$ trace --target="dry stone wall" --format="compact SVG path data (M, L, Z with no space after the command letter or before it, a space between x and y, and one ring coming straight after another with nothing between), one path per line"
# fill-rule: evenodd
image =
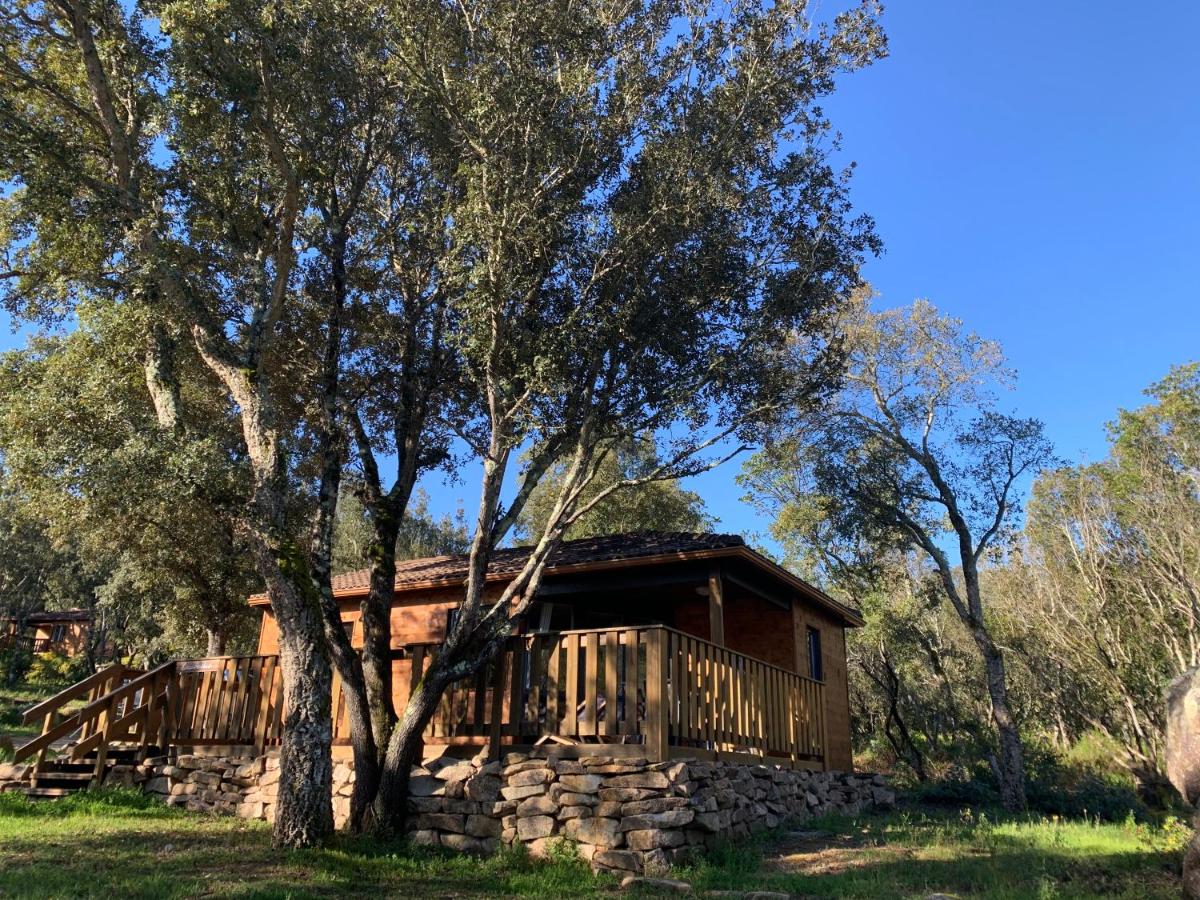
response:
M554 840L569 840L594 869L653 875L701 850L790 820L799 822L829 812L857 813L872 808L891 808L896 798L880 775L811 772L774 767L686 760L650 764L646 759L597 755L575 759L509 752L501 761L442 757L412 771L408 825L413 842L488 855L504 845L525 844L533 855L543 855ZM182 754L150 759L138 767L115 767L109 782L138 786L163 797L168 804L198 811L232 814L271 821L279 778L278 756L207 756ZM339 825L347 819L354 778L352 763L340 762L334 770L334 812Z

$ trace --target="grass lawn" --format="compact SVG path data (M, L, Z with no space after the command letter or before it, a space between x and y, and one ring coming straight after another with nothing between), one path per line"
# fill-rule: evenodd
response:
M1160 826L1026 818L992 821L984 813L935 814L901 812L855 819L827 818L804 827L804 831L781 831L716 853L705 863L679 874L699 889L778 891L806 897L889 898L927 896L932 893L989 898L1178 898L1180 889L1178 870L1191 830L1173 819Z
M387 846L360 839L340 838L329 849L279 853L271 849L269 827L263 823L189 813L165 807L159 801L132 791L105 792L34 804L12 794L0 794L0 897L172 898L201 896L251 898L351 897L500 897L504 896L563 897L593 896L613 890L615 880L593 878L584 863L568 857L552 862L536 862L517 852L482 860L406 846Z
M41 732L42 722L25 725L21 723L23 711L57 692L61 687L44 687L21 684L14 687L0 686L0 738L6 737L16 745L26 742ZM0 751L0 762L6 758Z
M568 854L550 862L536 862L515 851L485 860L343 837L324 850L275 853L265 824L191 814L168 808L138 793L118 790L35 805L13 795L0 795L0 897L386 897L573 897L611 894L617 886L613 878L596 878ZM779 831L715 854L708 862L676 873L700 892L770 890L806 897L923 897L932 892L985 897L1178 897L1176 870L1189 831L1175 823L1164 827L1043 821L993 823L981 816L932 816L898 813L884 816L822 821L799 832Z

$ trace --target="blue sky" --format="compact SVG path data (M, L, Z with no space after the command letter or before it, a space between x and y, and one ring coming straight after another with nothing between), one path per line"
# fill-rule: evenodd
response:
M858 163L852 194L861 209L874 215L887 252L865 268L885 307L926 297L982 334L1001 341L1019 374L1019 388L1005 401L1019 412L1042 418L1063 457L1098 459L1105 451L1104 426L1120 408L1139 404L1142 390L1176 364L1200 357L1200 226L1200 59L1193 42L1200 29L1200 4L1179 0L1138 5L1096 0L990 3L955 0L896 0L884 15L891 57L846 79L824 106L843 136L844 156ZM740 502L736 463L692 480L725 530L753 534L769 524ZM473 510L475 472L466 471L462 484L427 483L433 511ZM0 350L21 341L0 327Z
M891 55L870 69L848 77L824 107L843 136L844 155L858 163L852 193L860 208L874 215L887 252L866 266L866 275L880 293L879 306L898 306L922 296L1003 345L1019 376L1018 388L1003 400L1021 413L1042 418L1062 457L1097 459L1105 454L1105 425L1120 408L1141 404L1141 391L1174 364L1200 358L1200 64L1194 37L1200 30L1200 4L1180 0L1147 4L1066 1L993 3L938 0L892 2L884 16ZM739 501L735 466L692 480L728 531L754 532L768 525Z

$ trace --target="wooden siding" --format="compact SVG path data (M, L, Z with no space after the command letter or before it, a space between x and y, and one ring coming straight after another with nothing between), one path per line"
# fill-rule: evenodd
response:
M852 763L844 625L842 621L802 596L795 597L790 611L732 583L726 583L725 616L725 648L803 677L809 674L805 627L813 626L821 631L829 763L832 768L850 770ZM446 587L415 594L398 594L392 609L392 645L398 656L393 663L393 701L399 711L407 704L412 676L411 652L403 653L403 648L419 644L437 645L444 637L447 612L459 604L462 587ZM665 624L704 641L709 639L709 599L689 589L665 591L646 588L644 593L661 601L641 608L654 608ZM278 653L278 633L269 609L265 607L258 648L260 656ZM352 643L361 647L359 598L340 599L344 621L355 622ZM587 598L556 594L553 603L587 603L601 609L606 597L599 594ZM708 570L697 567L697 586L707 584ZM503 585L491 585L489 591L494 597ZM627 602L631 593L625 590L617 602Z
M807 675L807 670L797 670L792 611L759 597L727 588L725 619L725 645L730 649L792 672Z
M831 769L850 772L854 766L850 738L850 719L845 629L841 623L813 607L795 604L793 608L794 636L796 651L796 665L799 672L805 675L809 673L807 627L814 627L820 631L828 734L828 764Z

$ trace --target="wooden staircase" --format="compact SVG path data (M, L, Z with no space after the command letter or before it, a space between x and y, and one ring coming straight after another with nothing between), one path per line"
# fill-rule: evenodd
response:
M72 761L69 755L64 758L46 761L33 772L29 785L20 790L24 795L32 799L55 799L89 789L96 777L97 751L91 751L78 760ZM118 765L137 765L147 754L138 746L109 747L104 764L104 770L100 777L101 783L112 768ZM157 747L150 747L146 749L152 756L159 752Z
M175 662L170 662L148 672L113 664L24 712L24 723L42 721L42 733L14 751L14 762L35 757L28 785L20 789L31 798L47 799L65 796L101 784L115 765L135 765L167 745L169 718L166 710L176 690ZM50 757L55 745L65 740L71 741L56 757Z

